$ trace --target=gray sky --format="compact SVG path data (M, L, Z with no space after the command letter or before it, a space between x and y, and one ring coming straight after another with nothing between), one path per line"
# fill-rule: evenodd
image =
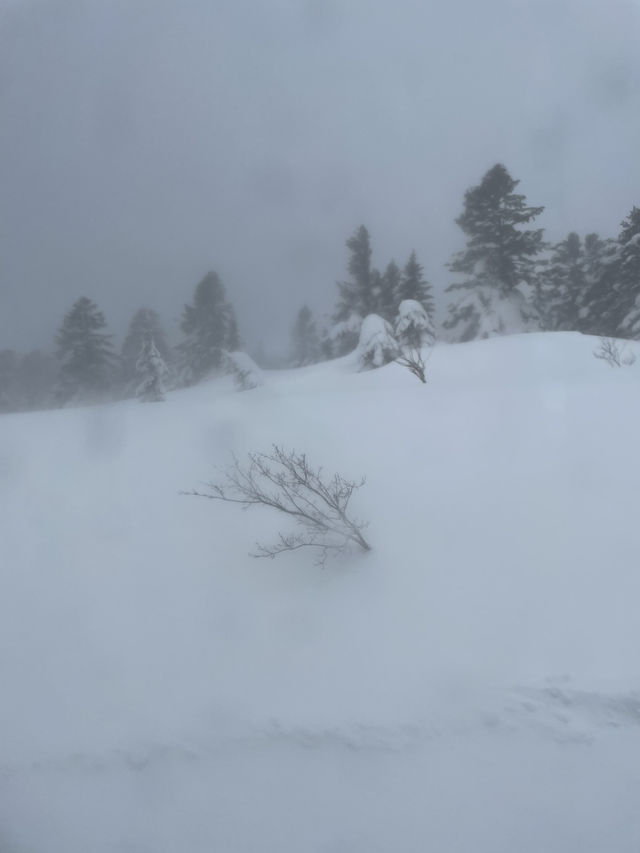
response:
M640 1L620 0L139 0L0 0L0 348L48 347L64 313L81 294L96 300L119 339L133 311L142 304L158 309L175 339L182 307L207 269L218 270L238 311L242 335L249 344L286 337L295 312L305 300L317 311L331 308L346 259L345 240L361 222L371 231L375 263L383 267L392 256L401 264L414 247L437 290L449 283L443 264L464 241L453 220L460 213L464 191L498 160L506 165L531 203L547 205L539 222L553 241L573 230L615 236L620 221L640 199Z

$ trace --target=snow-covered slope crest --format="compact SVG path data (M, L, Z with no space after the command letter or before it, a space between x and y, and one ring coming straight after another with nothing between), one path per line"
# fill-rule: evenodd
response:
M574 334L533 334L433 348L426 387L394 364L359 375L350 359L269 374L265 386L238 395L228 377L168 395L166 402L144 407L132 401L104 407L0 416L0 516L2 527L0 654L3 691L0 706L0 849L11 851L229 851L424 850L427 838L440 850L490 850L519 852L639 849L637 671L640 532L637 523L639 364L615 371L592 356L597 340ZM275 443L305 451L313 463L367 483L354 498L353 511L367 521L373 552L315 566L313 555L297 552L273 561L254 561L247 553L286 526L286 519L179 494L217 476L215 467Z

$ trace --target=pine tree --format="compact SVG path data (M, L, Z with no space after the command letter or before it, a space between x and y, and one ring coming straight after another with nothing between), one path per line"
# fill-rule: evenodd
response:
M308 306L304 305L299 311L291 332L291 354L290 359L292 364L297 367L313 364L320 360L320 340L312 313Z
M584 242L584 266L586 290L585 297L579 311L580 319L580 330L584 333L605 336L615 336L617 323L611 311L611 294L615 273L617 254L617 243L610 239L601 239L596 233L586 235Z
M396 296L396 306L406 300L414 300L422 305L432 324L434 317L434 302L430 283L423 278L423 267L417 260L416 252L412 251L408 260L403 270Z
M513 179L503 165L498 164L485 174L480 184L465 192L464 211L455 221L468 237L466 248L455 255L449 266L450 271L464 275L464 279L449 286L448 291L462 290L461 298L449 307L449 316L444 324L445 328L454 330L459 341L536 327L537 313L522 290L522 285L535 285L535 257L543 248L542 229L521 229L538 216L545 208L528 206L525 202L525 196L514 192L519 182Z
M399 301L399 295L401 283L401 271L393 259L388 264L383 274L380 278L376 313L390 323L394 321Z
M136 372L138 380L136 395L142 402L158 402L164 400L165 382L169 374L169 370L154 341L152 334L149 330L145 336L136 364Z
M111 336L102 331L106 326L104 315L90 299L81 296L65 316L56 338L57 354L61 362L60 377L55 397L61 403L77 400L86 401L102 397L112 386L116 359L112 349Z
M182 378L187 385L199 381L212 369L222 364L224 350L237 348L237 329L232 307L226 298L225 289L217 273L209 272L195 288L193 304L185 305L181 324L181 328L187 338L178 346L182 357Z
M374 281L372 274L370 237L367 228L363 225L345 242L350 254L348 264L349 280L338 283L339 297L337 306L333 316L335 327L332 335L334 342L334 355L343 355L352 350L358 342L359 330L363 318L372 312L375 306Z
M617 334L621 337L640 339L640 208L634 207L629 215L622 223L622 229L618 239L619 246L616 267L616 278L614 311L617 319Z
M555 331L572 331L579 330L581 326L580 314L586 299L587 282L585 257L582 243L578 234L571 232L566 239L553 246L551 257L539 286L540 313L543 320L544 328Z
M226 349L233 353L241 349L241 340L239 334L236 316L232 305L229 302L228 309L228 325L227 332Z
M122 380L125 387L129 387L132 392L137 380L137 361L147 338L151 336L155 346L167 366L171 361L171 349L167 341L166 335L158 315L154 310L147 308L140 308L133 316L122 346L121 355Z

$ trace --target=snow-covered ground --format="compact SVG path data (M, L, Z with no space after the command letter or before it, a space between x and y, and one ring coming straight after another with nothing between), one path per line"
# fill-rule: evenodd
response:
M225 378L170 395L165 404L130 403L0 417L0 852L5 853L275 853L340 852L637 853L640 848L640 453L640 366L613 369L592 357L597 341L574 334L533 334L454 346L440 345L431 353L426 387L397 365L358 375L348 359L293 371L267 373L264 386L239 394ZM269 449L273 442L306 451L313 463L368 482L353 498L354 513L367 520L372 552L315 566L313 555L298 551L269 562L248 557L254 543L288 527L277 516L179 494L211 479L232 453Z

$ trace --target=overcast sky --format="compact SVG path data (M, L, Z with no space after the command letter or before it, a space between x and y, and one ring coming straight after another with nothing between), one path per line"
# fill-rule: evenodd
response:
M531 203L547 206L539 222L553 241L573 230L616 235L620 221L640 199L640 0L145 0L0 0L0 348L50 347L55 329L74 300L84 294L97 301L119 339L133 311L142 304L158 309L175 340L183 304L207 269L218 270L236 307L244 340L275 347L305 300L317 311L331 308L346 261L345 239L363 222L371 232L375 263L383 267L392 256L401 264L414 247L430 279L440 291L450 280L443 264L464 241L453 220L460 212L464 191L497 161L505 164Z

